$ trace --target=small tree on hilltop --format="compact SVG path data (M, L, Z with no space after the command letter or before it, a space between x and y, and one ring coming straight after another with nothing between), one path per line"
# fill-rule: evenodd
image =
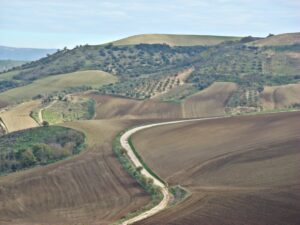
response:
M141 173L141 172L143 168L143 167L140 166L136 168L137 172L140 173Z

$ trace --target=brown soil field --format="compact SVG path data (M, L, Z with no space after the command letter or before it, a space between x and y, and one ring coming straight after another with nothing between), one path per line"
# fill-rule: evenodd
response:
M111 118L177 118L181 117L181 105L176 103L171 103L163 102L156 100L137 100L120 97L93 94L88 96L91 97L96 101L96 119Z
M179 184L191 191L191 196L178 205L170 208L155 216L136 224L161 224L196 225L200 224L215 225L280 225L284 224L295 225L300 223L300 168L299 164L300 156L300 112L283 113L235 117L161 126L148 129L134 134L133 141L136 148L141 154L146 164L171 185Z
M0 117L6 126L8 130L8 132L18 131L19 130L26 129L39 126L30 116L30 112L35 109L40 105L40 101L29 101L31 102L26 102L9 109L9 110L0 113Z
M163 102L155 99L143 100L135 100L122 97L100 95L96 94L89 94L88 96L92 98L96 101L96 119L119 118L137 118L166 119L200 117L211 115L224 115L224 108L227 100L236 89L237 88L235 84L227 82L217 82L204 90L197 93L189 97L181 103L169 102Z
M126 128L137 124L141 122L137 121L100 120L98 121L83 121L66 123L65 126L74 128L83 131L88 136L88 149L79 155L69 159L43 167L35 168L11 174L12 175L0 177L0 225L61 225L107 225L119 219L126 214L139 208L145 205L150 201L150 197L140 187L124 170L112 152L112 142L117 133Z
M193 95L188 97L183 103L184 114L183 117L188 118L204 116L211 116L220 115L224 114L224 108L228 100L231 96L237 89L237 85L233 83L227 82L215 82L209 87Z
M300 84L288 84L290 85L274 86L268 86L264 88L264 90L261 95L262 106L266 109L275 109L287 107L291 105L296 103L300 103Z

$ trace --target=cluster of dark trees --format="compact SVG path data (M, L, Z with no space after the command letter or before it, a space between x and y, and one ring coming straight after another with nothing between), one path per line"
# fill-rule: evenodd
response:
M20 149L16 151L10 151L5 154L0 154L0 170L2 173L5 172L14 171L22 169L36 165L43 165L66 157L72 155L72 149L67 147L55 146L56 145L51 146L46 144L40 143L41 144L36 144L29 148L24 149Z
M13 133L0 137L0 174L12 172L37 165L45 165L78 153L83 148L84 140L83 134L66 128L45 127L43 128L37 128ZM40 133L41 137L38 137ZM38 138L40 142L37 142Z

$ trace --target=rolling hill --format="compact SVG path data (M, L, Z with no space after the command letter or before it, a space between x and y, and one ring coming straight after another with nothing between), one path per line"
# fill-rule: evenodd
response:
M141 41L158 41L150 36L140 36L114 44L91 46L78 46L71 50L64 49L42 59L21 66L0 75L0 105L5 106L29 100L38 96L45 100L53 93L77 91L72 96L89 98L95 101L95 115L92 120L66 122L61 125L86 133L88 149L77 156L49 165L15 173L0 179L0 224L32 225L110 224L149 203L151 197L123 169L113 154L112 146L115 136L124 129L153 121L225 115L228 107L248 106L253 99L267 109L276 109L299 103L299 54L299 44L272 46L252 46L253 38L249 37L219 43L220 39L204 36L159 36L164 41L168 41L168 45L159 43L145 44ZM223 225L247 223L257 225L262 221L275 225L287 222L294 225L299 218L299 183L297 179L299 155L299 112L289 113L235 117L158 127L138 133L133 137L133 142L149 166L171 185L180 184L191 192L191 197L159 214L140 223L145 224L193 224L200 222L204 224ZM40 106L38 100L16 105L0 115L10 131L39 126L29 117L30 111ZM62 118L69 109L78 120L79 116L74 107L62 110ZM83 85L91 87L94 91L85 92ZM56 104L56 108L50 109L54 112L65 104ZM134 45L128 45L129 41L136 41ZM200 46L193 45L202 42ZM179 78L183 73L185 78ZM177 94L185 91L184 95Z
M29 100L38 95L48 95L53 93L70 89L75 88L79 88L83 86L98 88L105 84L109 84L113 83L117 81L116 77L108 73L100 71L88 70L90 71L82 71L71 73L53 76L46 77L42 79L39 79L27 85L11 89L7 91L0 93L0 101L5 102L20 102L25 100Z
M241 37L220 36L202 35L186 35L166 34L144 34L140 35L136 35L132 36L112 42L111 43L115 45L127 45L150 44L166 44L172 46L181 46L212 45L216 45L221 43L225 41L232 41L241 39Z
M300 81L299 71L300 67L300 46L295 40L298 34L284 34L258 40L252 37L246 37L212 45L184 46L171 46L164 44L141 44L137 41L135 45L118 45L110 44L89 46L91 45L78 46L71 50L64 49L42 59L23 65L8 72L0 74L0 91L5 91L9 89L26 85L32 85L45 77L88 70L100 70L115 75L120 80L112 85L105 85L99 89L104 94L124 96L136 99L148 99L158 90L162 92L168 88L168 83L176 74L189 69L193 70L186 79L186 96L178 96L177 101L209 86L215 82L235 82L245 90L261 91L264 86L269 86L296 83ZM140 35L132 39L155 38L169 38L173 40L196 39L204 42L214 37L208 36L167 36ZM267 46L251 45L259 41L271 39L282 39L285 38L281 45ZM217 37L218 41L225 37ZM187 90L190 86L191 90Z
M87 137L88 146L86 150L77 156L47 166L34 168L29 170L23 171L7 176L1 177L0 182L1 191L0 194L0 224L3 225L13 224L18 225L38 225L42 224L47 225L60 225L89 224L106 225L114 222L130 212L136 210L145 205L150 201L150 197L139 185L136 181L125 172L117 159L113 156L112 147L112 142L115 136L122 130L128 127L140 124L143 121L117 121L94 120L88 121L71 122L63 125L83 132Z
M168 119L200 117L216 115L224 115L225 111L226 103L232 94L236 89L236 85L233 83L221 82L217 82L205 89L194 94L181 102L163 102L157 99L137 100L123 97L104 95L97 93L92 93L83 95L84 97L88 97L94 99L96 103L96 119L114 119L118 118L135 119Z
M162 178L167 181L170 186L180 184L191 192L191 196L179 204L138 223L143 225L156 224L184 224L188 225L201 224L219 225L248 224L256 225L267 224L277 225L282 224L298 225L299 221L300 199L299 191L300 183L298 178L299 170L298 162L300 158L300 139L299 112L266 115L234 117L179 124L160 126L144 130L135 134L132 139L134 145L148 166Z
M280 109L292 107L293 105L298 104L300 103L300 84L288 84L290 85L274 86L269 86L265 87L263 93L262 91L261 96L262 106L266 109Z
M300 44L300 32L296 32L298 33L288 33L276 35L273 35L263 39L257 40L251 43L252 44L258 46L272 46L287 45Z

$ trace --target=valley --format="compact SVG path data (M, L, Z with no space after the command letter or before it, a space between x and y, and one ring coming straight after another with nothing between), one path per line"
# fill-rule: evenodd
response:
M299 124L300 92L300 60L299 53L300 33L287 33L264 38L223 36L150 34L133 36L103 45L79 45L72 49L64 48L38 60L19 65L0 73L0 158L1 162L0 191L0 225L87 225L128 224L189 224L230 225L234 224L269 225L296 224L299 220L300 201L299 166L300 128ZM123 139L129 132L132 138Z

